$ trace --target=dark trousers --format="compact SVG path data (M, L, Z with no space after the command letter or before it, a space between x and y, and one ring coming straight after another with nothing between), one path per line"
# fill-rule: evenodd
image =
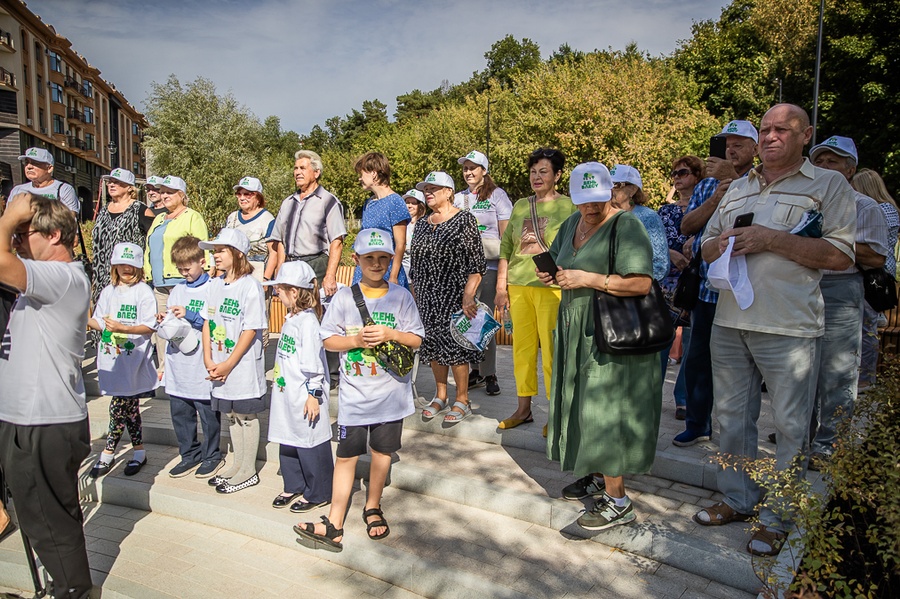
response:
M712 365L710 346L712 327L717 304L698 301L691 314L691 339L684 362L686 390L686 430L704 434L711 431L711 418L714 398L713 394Z
M41 562L52 579L56 597L81 598L91 591L92 585L83 529L83 514L80 506L77 476L80 464L90 453L89 421L85 419L80 422L38 426L22 426L0 421L0 463L12 495L20 529L30 540Z
M284 492L303 494L305 500L310 503L320 503L327 500L331 500L334 466L331 443L325 442L313 448L302 448L280 444L279 451L280 466L284 484Z
M194 400L170 396L170 411L173 428L178 442L181 459L192 462L205 461L217 461L221 459L220 441L221 423L221 413L211 408L211 400ZM198 440L197 431L197 418L198 414L204 438L202 443Z

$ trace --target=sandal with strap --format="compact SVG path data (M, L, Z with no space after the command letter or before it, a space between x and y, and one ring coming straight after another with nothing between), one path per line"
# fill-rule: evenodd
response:
M744 514L736 511L724 502L718 502L711 506L702 509L696 513L693 517L694 522L703 526L718 526L727 524L733 522L741 522L746 521L752 518L754 514ZM699 516L705 513L706 515L706 521Z
M367 534L371 540L379 540L388 536L390 532L389 526L380 507L378 508L371 508L364 511L362 515L363 520L367 527ZM383 533L375 535L371 534L372 528L384 527L386 529ZM372 516L378 516L378 519L371 522L367 519Z
M459 401L455 401L452 406L450 411L444 417L444 423L453 423L460 422L468 416L472 415L470 404Z
M448 399L441 399L435 396L431 402L422 409L422 416L426 418L434 418L447 407ZM437 408L433 408L431 404L438 404Z
M342 543L333 539L343 536L343 528L337 530L326 515L321 517L324 523L326 531L324 535L315 533L315 524L309 522L293 526L293 530L301 537L307 540L313 541L315 550L321 545L326 550L334 552L338 552L342 551ZM304 544L299 537L296 541L300 544Z
M778 555L786 539L786 534L777 530L771 529L764 525L760 525L758 529L753 534L747 545L747 551L751 554L756 556L769 557Z

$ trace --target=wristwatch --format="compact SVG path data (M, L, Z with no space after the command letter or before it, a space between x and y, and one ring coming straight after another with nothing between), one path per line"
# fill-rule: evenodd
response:
M323 397L324 393L322 389L314 389L316 390L311 390L307 393L317 399L321 399Z

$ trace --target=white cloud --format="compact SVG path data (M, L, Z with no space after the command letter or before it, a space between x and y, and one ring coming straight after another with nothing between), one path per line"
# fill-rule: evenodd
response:
M417 88L425 91L438 87L444 79L456 84L485 67L484 53L498 40L508 34L538 42L545 57L565 42L577 50L621 49L632 40L652 55L669 54L679 40L690 37L691 22L719 16L722 0L648 0L626 3L610 0L570 0L556 3L546 0L458 0L451 2L396 0L258 0L250 2L231 0L201 1L195 0L143 2L114 0L29 0L28 6L63 35L140 109L153 81L163 82L172 72L183 82L202 76L212 80L221 92L229 91L261 118L274 114L281 118L284 127L303 132L337 114L343 115L360 106L363 100L378 98L393 112L396 96Z

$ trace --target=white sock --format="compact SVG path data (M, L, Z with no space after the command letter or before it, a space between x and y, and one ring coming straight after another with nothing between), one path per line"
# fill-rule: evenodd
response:
M114 455L103 452L100 455L99 461L105 464L111 464L114 458Z
M146 456L146 451L142 449L143 450L135 450L133 459L139 462L143 462Z
M617 507L623 507L627 505L629 501L629 500L626 494L625 496L621 497L622 498L611 497L615 503Z

